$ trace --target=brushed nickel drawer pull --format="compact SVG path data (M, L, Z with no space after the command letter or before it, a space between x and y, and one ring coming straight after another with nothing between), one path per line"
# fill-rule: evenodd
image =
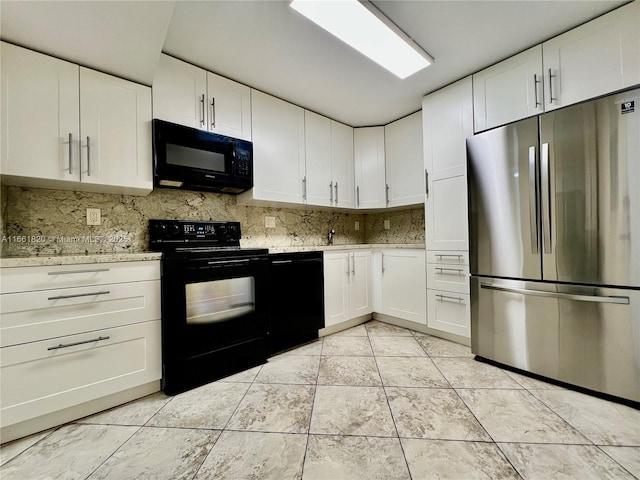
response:
M101 336L96 338L84 341L76 342L65 344L60 344L56 346L48 347L47 349L48 351L66 348L79 345L91 343L110 339L110 337L108 336Z
M75 274L90 273L105 272L111 270L108 268L104 268L102 269L90 269L86 270L66 271L52 272L48 272L47 275L58 275Z
M454 272L458 275L460 275L463 271L463 269L446 268L440 267L435 267L436 272L437 271L441 271L439 272L442 273L446 271L449 272Z
M437 294L436 293L436 298L438 298L442 301L451 300L453 300L462 304L464 304L463 300L465 300L461 297L454 297L445 295Z
M447 257L449 257L461 259L463 258L463 255L455 254L436 254L436 257L442 258Z
M51 300L68 299L82 297L94 296L99 295L105 295L110 294L110 291L97 291L99 292L94 292L81 294L65 295L61 295L52 297L48 297L48 300L53 301Z

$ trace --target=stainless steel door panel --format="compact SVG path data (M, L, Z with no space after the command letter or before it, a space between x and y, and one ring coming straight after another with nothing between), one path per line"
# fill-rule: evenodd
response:
M518 281L498 280L472 276L471 283L472 352L483 357L561 381L635 401L640 401L640 290L603 288L573 285Z
M537 196L538 118L531 118L472 137L467 140L469 187L470 265L472 273L501 277L541 279L541 271L538 206Z
M543 275L545 280L552 280L603 285L640 287L640 90L638 89L558 110L541 116L541 147L543 151L548 147L548 181L546 177L544 153L541 157L541 180L543 238L545 246L543 257Z

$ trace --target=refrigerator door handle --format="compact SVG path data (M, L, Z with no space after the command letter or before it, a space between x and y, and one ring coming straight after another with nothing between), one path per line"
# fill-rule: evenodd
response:
M586 302L601 303L624 304L628 305L630 302L629 297L621 296L597 296L570 294L543 291L527 289L515 288L499 286L485 283L481 283L480 286L483 289L495 290L520 294L555 298L565 300L582 301Z
M535 146L529 146L529 199L530 221L530 226L531 248L533 254L539 254L539 244L538 237L539 239L537 217L538 215L536 197L536 151Z
M552 253L551 217L550 179L549 170L549 144L544 142L541 146L541 190L543 230L544 240L544 253L548 254Z

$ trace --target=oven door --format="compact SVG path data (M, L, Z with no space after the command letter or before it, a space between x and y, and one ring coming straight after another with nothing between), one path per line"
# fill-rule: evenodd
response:
M163 260L162 285L162 311L163 389L170 395L223 377L265 362L268 354L269 309L268 304L268 258L264 256L234 257L199 259L167 259Z

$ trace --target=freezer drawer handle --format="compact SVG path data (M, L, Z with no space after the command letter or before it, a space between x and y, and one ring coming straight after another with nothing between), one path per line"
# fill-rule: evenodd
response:
M93 292L80 294L66 295L61 295L52 297L48 297L48 300L53 301L51 300L69 299L73 298L84 297L100 295L106 295L110 294L110 291L99 291L97 292Z
M505 287L482 283L481 284L481 288L528 295L556 298L566 300L583 301L597 303L630 304L629 297L619 296L595 296L585 295L569 294L554 292L548 292L528 289L524 289Z
M96 338L84 341L77 342L65 344L60 344L56 346L48 347L47 349L48 351L66 348L79 345L91 343L110 339L110 337L108 336L101 336Z
M90 273L105 272L111 270L108 268L104 268L102 269L90 269L86 270L66 271L60 271L48 272L47 275L56 275L77 274Z
M458 303L463 304L464 304L463 298L461 297L456 297L439 294L437 294L434 296L442 301L451 300L452 300Z

